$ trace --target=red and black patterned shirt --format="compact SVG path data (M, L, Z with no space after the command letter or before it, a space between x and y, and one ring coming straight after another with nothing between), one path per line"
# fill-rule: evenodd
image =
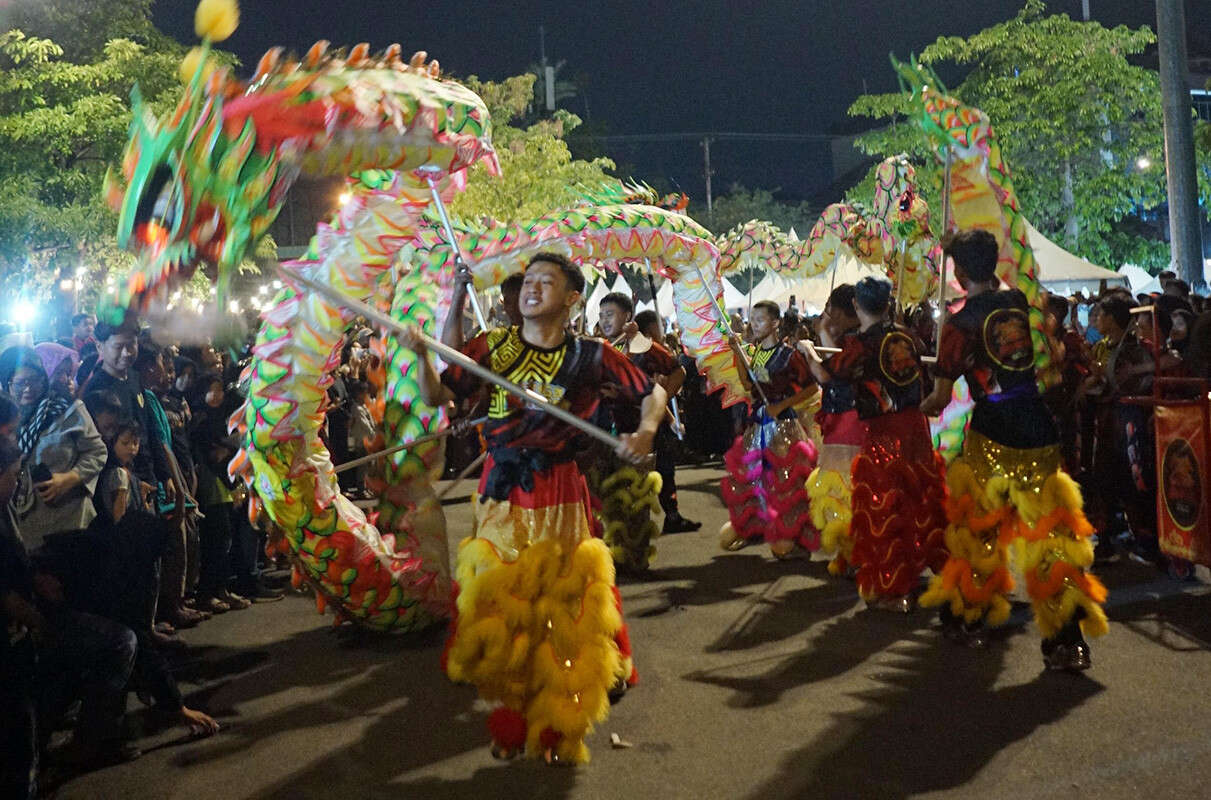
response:
M641 353L625 353L631 362L651 378L670 375L680 366L669 351L657 342L653 341L649 349ZM610 400L602 405L601 426L608 428L614 426L619 433L631 433L637 429L641 420L640 408L636 403L624 400ZM626 352L619 347L619 353Z
M905 330L889 323L879 323L859 333L846 335L841 342L842 351L829 358L824 365L830 374L836 378L850 383L854 393L854 404L862 420L918 407L923 398L923 372L912 336Z
M1038 394L1027 302L1024 294L1016 289L982 293L967 299L962 309L948 319L943 327L935 375L954 381L965 375L975 405L971 425L974 430L1006 446L1021 448L1043 447L1058 442L1058 434L1053 417Z
M517 327L494 329L467 342L462 352L480 364L585 419L593 417L604 394L614 395L615 402L639 405L652 388L650 379L619 352L598 340L568 336L561 345L548 349L526 343ZM489 420L483 430L489 451L504 448L541 450L557 461L570 459L584 445L580 432L498 387L489 387ZM484 382L458 365L451 364L442 375L442 382L460 397L474 393Z

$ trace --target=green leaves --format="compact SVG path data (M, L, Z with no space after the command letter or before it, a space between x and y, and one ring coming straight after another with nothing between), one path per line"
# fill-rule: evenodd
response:
M1147 213L1164 203L1163 134L1158 74L1134 65L1127 59L1144 51L1156 38L1149 29L1107 28L1095 22L1074 21L1065 14L1046 16L1042 0L1028 0L1018 16L965 38L942 36L922 51L920 61L928 65L946 62L971 67L965 79L952 93L965 103L983 110L992 120L1025 215L1043 232L1084 257L1115 269L1125 261L1157 269L1169 264L1162 231L1142 223ZM931 206L940 217L941 166L912 121L905 118L906 104L900 95L866 95L854 102L848 113L888 122L858 138L856 147L879 158L905 151L911 155ZM873 169L866 179L848 193L851 198L868 197L873 187ZM1200 154L1200 185L1210 186L1208 149L1204 146Z
M116 218L99 197L105 169L120 158L130 120L130 93L137 84L153 111L165 111L180 89L175 75L183 48L157 33L145 14L150 3L140 0L103 0L83 5L52 0L42 3L22 3L13 13L14 21L31 25L29 31L13 28L0 35L0 199L0 292L45 296L60 276L76 278L80 268L87 303L100 288L108 272L129 270L130 258L115 247ZM53 41L47 34L63 37Z
M503 175L499 178L490 176L480 164L470 170L467 189L451 202L452 213L465 218L491 218L506 221L516 221L541 216L562 204L574 202L576 186L596 186L615 180L607 173L615 167L609 159L599 158L588 161L573 159L564 138L582 122L576 115L561 109L525 128L510 125L526 113L531 100L535 76L528 74L509 78L502 82L485 82L471 76L463 82L483 98L493 118L493 139L498 151Z

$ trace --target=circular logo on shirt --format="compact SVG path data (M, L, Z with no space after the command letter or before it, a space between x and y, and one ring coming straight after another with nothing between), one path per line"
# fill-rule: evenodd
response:
M999 367L1008 371L1023 372L1032 368L1034 356L1027 313L1017 308L996 309L986 317L983 328L984 346L992 361Z
M914 345L910 337L903 332L893 331L884 337L880 346L879 361L880 367L885 377L894 384L901 386L909 385L920 377Z
M1178 438L1170 442L1164 450L1161 467L1162 483L1161 491L1168 514L1179 528L1186 532L1194 528L1200 516L1202 496L1200 466L1194 450L1186 439Z

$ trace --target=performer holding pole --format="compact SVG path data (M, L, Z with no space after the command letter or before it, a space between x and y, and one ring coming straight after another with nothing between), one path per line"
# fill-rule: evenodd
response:
M506 758L522 754L545 757L548 762L588 760L584 737L607 713L610 687L634 677L609 550L590 534L587 489L573 458L585 443L563 415L582 421L594 414L606 385L619 402L642 404L638 429L621 437L617 453L634 462L648 455L666 403L666 393L616 350L597 340L573 338L566 330L569 313L581 297L584 281L579 269L558 254L538 254L528 264L520 297L521 328L497 329L473 338L440 378L428 358L423 359L418 381L424 401L434 405L477 391L484 371L510 385L525 384L523 396L542 397L541 408L501 389L493 389L485 435L488 453L475 507L474 535L459 546L457 617L447 649L445 670L452 679L474 683L485 700L500 704L488 719L496 756ZM413 330L402 341L423 355L433 341ZM558 418L545 411L550 405L562 412Z
M658 430L655 447L657 470L648 472L620 462L612 454L593 451L586 460L592 463L586 469L591 491L601 504L600 515L604 538L619 566L642 570L648 567L655 550L652 540L668 529L664 498L664 486L673 479L658 467L670 459L661 452L668 447L667 417ZM638 332L634 321L632 300L629 296L615 292L604 296L599 305L599 326L604 337L656 383L671 393L680 387L686 372L662 345ZM608 393L596 421L603 427L625 433L634 430L639 422L637 408L631 403L615 404Z
M733 333L728 337L743 385L753 399L746 429L724 457L728 473L720 487L729 511L729 520L720 531L721 547L735 551L760 538L768 542L775 557L788 558L796 547L811 551L819 548L819 534L811 522L805 482L816 462L816 452L794 410L815 388L806 360L799 350L782 343L779 334L780 308L769 300L754 304L750 317L755 343L750 354Z
M871 607L906 612L912 609L912 594L924 567L939 571L947 558L942 546L945 525L943 463L933 448L926 419L918 407L923 396L923 372L913 338L902 328L886 321L892 286L885 280L865 278L854 286L854 305L860 329L841 339L841 352L820 363L812 362L812 370L821 381L842 380L851 384L858 415L866 427L865 438L852 467L852 562L857 568L858 591Z
M944 535L950 558L920 600L922 605L939 606L946 636L974 647L985 644L987 627L1005 624L1011 612L1008 594L1014 585L1008 569L1008 546L1016 540L1024 542L1021 566L1041 634L1044 663L1050 669L1080 671L1091 666L1089 647L1082 634L1096 636L1106 632L1105 588L1088 570L1093 561L1092 527L1084 516L1079 486L1062 470L1058 431L1037 387L1027 299L1020 290L1000 290L997 276L998 242L991 232L967 229L950 238L945 249L954 262L955 276L966 292L966 304L944 325L932 393L922 404L922 411L935 416L950 402L953 382L964 375L976 404L961 455L952 462L947 473L949 525Z

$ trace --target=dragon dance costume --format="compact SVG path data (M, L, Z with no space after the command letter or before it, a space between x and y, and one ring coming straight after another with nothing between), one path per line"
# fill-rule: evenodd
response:
M595 445L592 454L592 464L586 472L593 498L600 502L599 514L603 536L617 565L638 570L646 570L655 554L654 539L660 535L665 520L664 499L665 474L655 471L643 471L619 459L615 454ZM643 352L626 352L629 342L619 348L636 367L650 377L672 374L679 366L668 350L655 341ZM606 429L612 428L618 433L632 433L638 429L640 422L639 407L623 398L621 403L608 400L601 405L597 424ZM662 436L664 424L654 446L668 445Z
M1091 527L1084 515L1079 487L1062 469L1059 433L1037 389L1025 295L1016 290L981 293L968 299L963 309L945 323L936 374L951 381L965 374L976 404L962 454L948 468L949 497L946 542L951 557L921 599L921 605L941 605L946 623L1001 625L1011 613L1007 594L1014 586L1007 567L1009 543L1021 543L1022 567L1037 623L1044 638L1044 654L1054 652L1057 644L1081 644L1080 631L1095 637L1107 631L1107 620L1101 605L1107 595L1104 586L1087 571L1093 560Z
M820 547L820 534L812 524L805 483L816 462L815 446L807 438L794 410L787 408L775 420L769 416L763 404L755 400L744 432L723 457L728 474L722 481L721 492L729 513L729 521L721 530L721 544L728 550L761 538L769 543L774 554L781 557L789 554L796 544L812 552ZM777 403L798 393L813 382L804 356L796 349L779 343L771 347L750 348L752 371L768 402Z
M828 359L824 366L833 377L851 383L857 414L866 427L864 442L852 465L851 561L857 568L856 579L860 595L869 602L907 598L926 567L938 572L947 560L942 540L945 527L943 463L933 448L926 418L920 410L923 374L913 339L901 329L888 323L879 323L842 339L842 351Z
M852 465L866 439L866 427L856 411L853 386L846 381L834 379L824 383L820 410L816 416L822 439L817 465L808 479L807 488L813 525L820 531L822 552L832 555L828 570L835 575L844 574L852 560L853 545L850 530L852 515Z
M484 433L488 454L475 502L474 534L460 545L457 562L457 615L446 650L445 669L452 680L474 683L483 699L501 704L488 720L495 745L514 752L523 746L531 757L550 749L561 761L588 761L584 737L608 713L608 692L615 684L636 679L608 546L590 534L588 488L573 458L583 447L582 437L571 427L493 386ZM558 347L547 349L526 343L517 327L493 330L468 341L463 353L497 373L584 418L592 417L607 384L619 402L638 404L652 390L649 378L613 348L595 340L569 337ZM481 381L454 364L441 377L459 398L476 391Z

